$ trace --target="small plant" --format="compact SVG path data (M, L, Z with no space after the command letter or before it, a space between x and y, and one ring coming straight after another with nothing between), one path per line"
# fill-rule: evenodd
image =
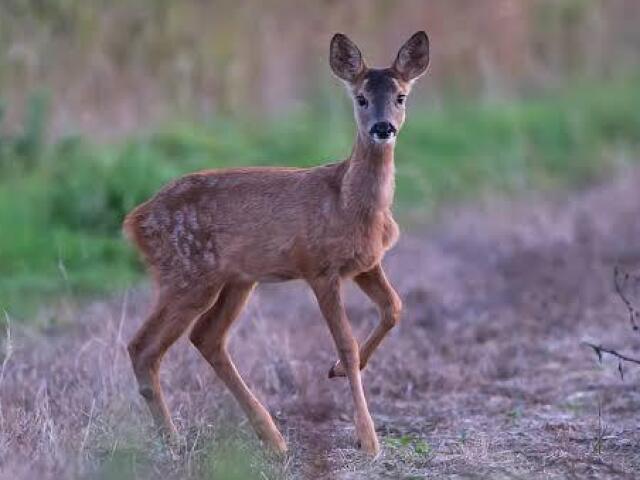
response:
M268 480L282 478L284 473L281 463L264 451L253 439L249 439L241 432L228 431L221 435L207 447L203 453L200 475L204 478L212 478L228 480L261 479Z
M515 423L520 419L521 419L523 415L522 408L520 407L514 407L513 409L509 410L506 414L509 419L510 420L514 423Z
M431 445L423 439L419 437L411 435L403 435L399 437L386 437L384 440L385 445L392 450L413 454L420 456L428 456L431 452Z
M607 437L608 432L608 428L602 421L602 403L601 398L598 398L598 420L597 424L596 433L593 446L593 450L597 455L601 455L602 453L604 441Z

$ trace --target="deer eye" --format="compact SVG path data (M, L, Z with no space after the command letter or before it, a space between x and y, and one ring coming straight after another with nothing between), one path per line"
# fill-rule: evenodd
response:
M406 95L401 94L399 95L398 95L396 100L399 105L403 105L404 104L406 99Z
M356 98L356 100L359 106L364 108L367 107L368 103L367 99L362 95L357 95Z

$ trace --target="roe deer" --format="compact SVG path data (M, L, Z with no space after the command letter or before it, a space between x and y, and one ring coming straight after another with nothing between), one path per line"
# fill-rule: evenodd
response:
M405 101L413 82L426 71L429 61L429 41L425 32L418 31L401 47L392 66L384 69L367 68L358 47L343 34L335 34L330 43L330 65L335 75L344 81L353 100L357 134L351 155L345 161L311 168L244 168L204 171L184 176L168 185L147 202L134 209L124 220L124 230L143 255L155 281L157 297L155 308L128 347L139 388L158 427L171 438L176 431L162 396L158 374L162 355L197 318L189 338L239 402L261 440L278 453L286 452L286 443L270 416L242 379L227 351L228 330L242 309L256 283L304 279L312 289L335 343L339 359L329 371L329 377L347 376L355 406L355 428L362 448L371 456L379 453L379 445L365 398L360 372L387 333L400 320L401 300L388 281L380 263L385 252L396 242L399 231L390 211L394 192L394 144L405 117ZM341 297L341 282L352 278L380 310L380 322L360 347L354 338Z

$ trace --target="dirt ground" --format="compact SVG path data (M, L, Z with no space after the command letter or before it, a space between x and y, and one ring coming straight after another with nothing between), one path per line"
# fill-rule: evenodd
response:
M335 356L329 335L309 290L301 283L259 286L233 333L232 353L246 379L275 416L290 445L291 455L280 461L262 453L238 406L186 338L179 341L163 362L162 375L165 392L184 441L179 451L169 452L155 438L149 416L139 398L124 347L149 308L150 293L143 287L77 308L68 304L43 314L50 326L37 332L11 324L11 356L6 355L0 378L0 477L6 478L131 478L339 478L636 478L640 476L639 369L628 363L621 381L617 362L606 355L601 366L586 340L633 354L640 349L640 337L630 327L626 308L613 289L613 265L640 272L640 172L632 171L589 190L548 196L532 195L515 202L491 198L470 206L448 208L433 225L406 233L384 263L406 306L402 321L376 353L363 375L368 398L384 451L378 459L369 462L356 447L346 380L326 378ZM376 310L355 287L346 290L349 317L361 339L377 320Z

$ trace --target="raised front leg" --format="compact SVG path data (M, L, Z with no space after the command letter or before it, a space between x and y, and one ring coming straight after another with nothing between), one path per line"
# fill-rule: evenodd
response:
M380 314L380 323L374 328L360 348L360 369L364 368L372 354L391 329L399 322L402 306L401 300L387 279L381 265L379 264L371 270L356 276L354 280L363 291L378 307ZM344 377L346 373L342 363L339 359L329 371L328 378L339 377Z
M380 448L376 435L373 422L369 413L362 384L359 366L360 362L358 346L351 329L344 307L341 296L340 277L324 276L309 282L316 296L318 303L327 323L334 340L339 357L345 367L346 375L349 381L355 408L355 425L358 438L364 451L373 456L378 455Z

